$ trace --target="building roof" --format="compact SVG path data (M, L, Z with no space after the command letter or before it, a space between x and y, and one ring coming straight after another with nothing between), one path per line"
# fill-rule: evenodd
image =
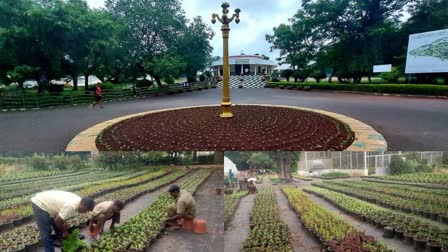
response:
M229 56L229 64L232 65L243 64L247 64L254 65L254 64L258 65L262 65L277 66L277 65L274 61L266 60L262 56L256 55L237 55L233 56ZM220 60L216 60L218 61L213 61L211 66L222 66L224 61Z

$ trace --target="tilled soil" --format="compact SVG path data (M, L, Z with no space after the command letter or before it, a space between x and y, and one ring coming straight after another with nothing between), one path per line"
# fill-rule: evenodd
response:
M201 107L154 113L129 119L106 128L96 140L97 148L102 151L137 150L145 151L156 150L176 151L189 150L227 151L235 150L345 150L354 140L354 133L343 123L328 116L313 112L295 109L263 106L236 106L232 107L234 118L221 118L219 114L222 108L217 107Z
M208 228L208 233L204 234L197 234L190 230L184 230L182 229L174 231L165 231L155 243L150 246L148 251L168 252L175 251L186 251L205 252L224 251L224 199L223 195L217 195L215 188L223 188L224 175L221 169L214 171L203 183L198 189L197 193L194 197L197 205L197 218L201 218L206 219Z

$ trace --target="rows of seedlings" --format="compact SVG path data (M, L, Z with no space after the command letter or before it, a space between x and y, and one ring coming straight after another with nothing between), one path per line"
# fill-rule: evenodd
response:
M133 173L118 173L122 176L116 176L117 173L109 173L115 176L108 175L104 180L100 176L96 177L97 180L91 182L85 181L79 184L80 185L72 184L61 187L54 186L50 189L55 189L69 191L73 192L81 196L85 196L96 197L109 192L123 188L133 186L159 178L171 171L168 170L159 170L161 171L151 172L145 171ZM30 201L32 195L28 195L20 198L1 201L4 208L0 210L0 230L9 230L19 226L32 220L33 213ZM44 190L35 188L35 193ZM74 181L78 181L78 179L73 179Z
M242 198L247 195L248 191L247 190L243 190L229 195L224 195L224 203L225 221L224 225L226 229L231 222L235 212Z
M112 231L102 236L100 240L96 242L84 250L84 252L91 251L118 251L122 252L127 251L143 251L149 248L152 242L156 240L164 229L166 210L167 207L175 201L171 197L168 192L163 192L158 196L156 200L152 203L144 210L123 224L117 227ZM180 188L188 191L194 194L201 183L211 174L212 170L210 169L204 169L197 172L187 180L179 184Z
M165 175L160 176L161 171L150 173L156 178L148 181L142 184L127 188L127 187L111 192L102 196L102 200L95 199L96 203L106 200L111 199L115 200L119 199L126 203L145 193L154 191L186 175L189 171L181 170L179 171L174 171L170 173L161 173ZM35 223L18 227L11 231L3 233L0 237L0 251L9 249L12 250L16 248L25 248L28 246L36 246L36 244L40 239L39 232ZM82 214L70 220L69 223L73 228L79 227L80 228L87 226L88 214ZM109 186L115 186L112 182ZM131 177L130 181L135 182ZM79 195L83 197L88 195Z
M271 187L266 187L257 192L254 202L254 206L250 214L250 224L251 230L244 244L244 251L249 252L263 251L270 252L278 251L279 252L288 252L292 250L288 237L288 226L280 219L279 212L275 195Z
M440 229L440 225L436 225L423 221L419 218L413 217L408 214L385 208L367 202L342 193L319 187L313 186L303 190L312 193L325 199L346 212L364 222L369 223L384 231L384 237L389 238L395 238L414 245L417 250L425 250L428 246L431 251L448 251L448 230Z
M374 177L376 176L370 176L367 178L372 179L388 181L413 182L411 183L422 183L435 184L448 185L448 174L444 173L409 173L411 174L391 175Z
M430 189L416 188L412 186L398 185L388 185L362 181L344 181L342 182L328 182L313 184L313 185L342 193L392 209L399 210L408 213L412 213L433 220L448 223L448 191L437 189Z
M354 252L377 251L392 251L383 245L377 242L375 238L355 229L348 223L322 206L312 201L302 190L292 186L283 186L282 191L288 199L290 208L296 213L300 221L311 236L319 240L326 251L349 251Z

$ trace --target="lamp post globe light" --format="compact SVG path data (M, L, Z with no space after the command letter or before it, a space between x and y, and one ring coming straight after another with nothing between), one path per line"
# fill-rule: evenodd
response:
M229 78L230 72L229 65L228 44L229 32L230 30L229 25L235 18L235 23L239 23L240 19L239 18L239 14L241 11L239 8L235 9L235 13L230 17L226 16L229 12L228 8L230 7L229 3L223 2L221 6L223 10L222 11L222 17L217 14L212 14L212 18L211 23L215 24L217 19L222 25L221 29L223 37L223 89L221 106L222 108L222 113L219 115L224 118L229 118L233 117L231 110L230 90L229 83Z

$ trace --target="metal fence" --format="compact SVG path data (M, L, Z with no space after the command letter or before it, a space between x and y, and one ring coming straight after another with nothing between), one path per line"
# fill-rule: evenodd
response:
M298 161L299 172L312 173L319 173L325 171L334 170L346 172L357 173L384 175L389 173L389 168L391 160L393 156L401 156L405 158L409 157L412 155L414 159L421 160L426 160L429 165L435 165L440 166L443 160L448 154L448 152L368 152L355 152L345 151L343 152L301 152L299 162Z
M35 109L60 106L84 104L92 103L94 99L94 91L76 92L62 92L58 93L54 92L46 92L41 94L28 92L21 90L16 91L0 92L0 111L20 110ZM116 101L142 98L150 96L155 96L161 94L170 94L193 91L196 90L208 89L210 85L206 82L193 82L195 83L176 84L154 88L155 87L139 87L131 86L126 88L116 89L104 89L102 93L104 101Z

